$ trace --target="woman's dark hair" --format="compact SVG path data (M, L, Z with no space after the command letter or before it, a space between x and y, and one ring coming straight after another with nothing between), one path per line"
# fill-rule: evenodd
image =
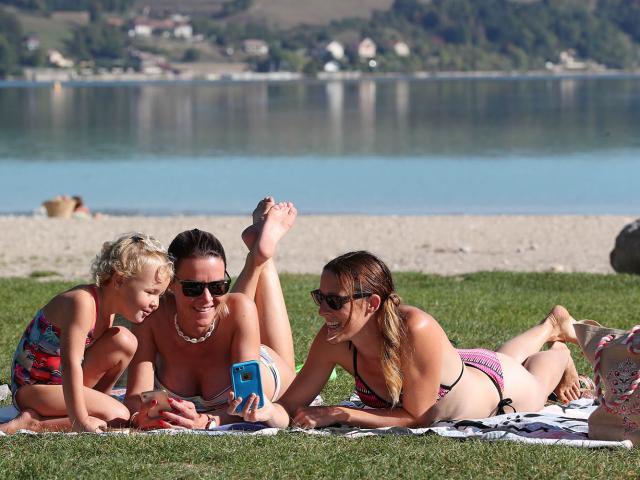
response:
M197 258L213 256L222 259L226 270L226 257L224 249L220 241L211 233L197 229L191 229L193 230L183 231L175 237L168 248L168 252L174 263L174 267L177 272L180 261L187 258Z

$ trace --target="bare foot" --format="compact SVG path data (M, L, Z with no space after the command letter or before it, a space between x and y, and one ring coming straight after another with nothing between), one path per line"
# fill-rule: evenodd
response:
M556 396L558 400L564 404L567 404L572 401L581 398L581 392L579 376L571 356L569 356L569 360L560 380L553 392ZM568 347L564 344L556 341L551 348L554 349L562 348L568 350Z
M278 243L294 224L297 214L297 210L292 202L281 202L272 206L266 214L265 219L256 242L255 242L251 251L257 263L261 264L273 257Z
M575 319L570 314L564 306L556 305L547 316L542 323L547 323L552 327L553 331L548 340L548 342L561 342L578 344L574 327Z
M40 431L40 423L41 417L34 411L26 408L20 415L9 422L8 423L0 424L0 430L6 434L13 434L20 430L25 430Z
M251 251L255 242L258 237L261 227L264 222L267 213L275 203L274 197L268 196L260 201L252 213L253 221L252 225L248 226L242 233L241 236L244 242Z

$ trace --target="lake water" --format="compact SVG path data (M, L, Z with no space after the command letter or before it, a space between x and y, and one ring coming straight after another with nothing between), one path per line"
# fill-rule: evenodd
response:
M0 213L29 213L44 200L62 193L82 195L91 209L116 213L174 214L179 213L247 213L258 198L268 194L295 201L303 213L441 214L459 213L482 214L518 213L637 214L640 204L640 78L602 79L455 80L221 84L154 84L45 87L7 86L0 88Z

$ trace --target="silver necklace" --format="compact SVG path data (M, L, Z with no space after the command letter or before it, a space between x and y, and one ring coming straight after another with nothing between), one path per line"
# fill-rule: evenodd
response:
M174 324L177 334L184 340L193 344L195 344L203 342L211 336L215 329L216 325L216 318L213 319L207 331L204 336L197 338L190 337L184 334L181 330L178 324L177 317L177 312L174 316Z

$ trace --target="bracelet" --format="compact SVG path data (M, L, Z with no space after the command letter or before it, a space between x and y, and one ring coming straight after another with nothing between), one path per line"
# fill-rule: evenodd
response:
M214 416L212 415L206 414L208 420L206 425L205 428L207 430L212 430L216 428L217 428L217 423Z
M132 427L137 428L135 424L134 423L135 417L136 419L140 412L139 411L135 411L130 417L129 422L129 426Z

